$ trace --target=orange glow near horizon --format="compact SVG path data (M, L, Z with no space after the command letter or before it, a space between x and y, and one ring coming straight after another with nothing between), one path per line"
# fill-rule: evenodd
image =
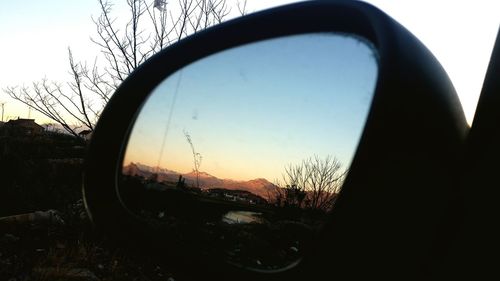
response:
M198 171L205 172L218 178L242 181L264 178L271 182L281 179L287 165L296 165L311 157L335 157L342 165L342 169L348 168L356 150L370 106L378 72L377 56L373 47L362 39L344 34L326 33L315 33L276 38L229 49L202 59L187 66L168 77L155 88L143 106L132 130L123 163L137 162L152 167L161 167L184 174L196 169L193 153L202 159Z

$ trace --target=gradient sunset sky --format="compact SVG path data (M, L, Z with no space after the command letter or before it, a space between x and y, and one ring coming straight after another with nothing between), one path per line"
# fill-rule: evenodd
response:
M191 149L183 132L188 132L196 149L203 157L200 169L220 178L247 180L258 178L265 178L272 181L280 177L286 164L297 164L304 159L316 155L320 157L335 156L348 168L357 146L371 102L377 76L376 53L367 45L358 39L340 34L323 33L292 36L259 42L218 53L187 66L166 79L155 89L143 107L132 132L124 163L137 162L154 167L160 162L159 166L183 173L193 170L193 159ZM162 151L162 144L165 137L165 144Z
M100 51L90 40L91 36L97 36L90 16L99 16L98 0L78 1L47 0L45 1L4 1L0 10L0 36L2 40L0 47L0 89L16 85L28 85L44 77L63 83L71 79L68 73L67 47L71 47L75 58L92 64ZM403 1L387 0L367 0L393 17L418 37L431 51L445 68L457 90L469 123L471 123L490 56L494 40L500 24L500 1L488 0L465 1L443 0L407 0ZM0 90L0 102L5 102L5 118L28 118L29 111L26 106L12 100ZM299 1L293 0L248 0L248 11L252 12L271 7ZM125 1L114 1L114 15L119 19L127 18L127 14ZM41 124L49 120L31 111L31 117ZM235 17L238 13L234 8L230 16ZM230 0L231 5L237 1Z

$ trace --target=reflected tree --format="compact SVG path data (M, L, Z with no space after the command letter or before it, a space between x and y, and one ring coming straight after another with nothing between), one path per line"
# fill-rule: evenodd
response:
M183 175L179 175L178 181L177 182L176 187L182 189L186 188L185 180L186 179L181 176Z
M193 160L194 170L196 174L196 187L199 188L200 188L199 179L199 169L201 165L202 157L202 155L196 151L190 135L187 131L184 131L184 134L188 143L189 143L192 152Z
M298 164L289 164L282 175L282 180L276 182L277 189L269 196L273 198L276 205L286 207L293 207L313 209L328 211L331 209L342 186L347 171L342 169L342 165L337 158L329 156L322 158L315 156L306 159Z

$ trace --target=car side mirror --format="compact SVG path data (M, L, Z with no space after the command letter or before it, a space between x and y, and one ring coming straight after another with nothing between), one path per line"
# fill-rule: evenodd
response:
M414 36L385 14L369 4L349 1L309 1L268 10L236 19L196 34L169 47L147 61L126 79L108 103L94 132L85 166L84 195L87 210L95 226L114 239L155 256L171 266L174 272L187 278L205 277L232 280L296 280L313 277L317 279L328 274L348 278L365 277L428 276L439 261L440 240L446 231L441 224L451 208L449 199L455 188L456 164L468 127L456 94L446 74L434 57Z

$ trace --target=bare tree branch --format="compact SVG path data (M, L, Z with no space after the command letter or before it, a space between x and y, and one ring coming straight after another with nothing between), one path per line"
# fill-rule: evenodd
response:
M184 136L185 134L186 139L189 144L192 151L193 158L194 170L196 174L196 182L197 188L200 188L199 183L199 169L201 165L202 157L202 155L196 151L190 135L187 131L184 131Z
M69 73L71 77L69 81L65 83L50 82L46 79L33 83L31 87L8 87L3 89L9 96L46 116L63 127L68 133L77 136L80 128L92 131L99 116L112 94L131 72L150 57L172 43L212 25L222 22L231 10L225 0L172 0L172 4L164 0L127 0L129 16L125 23L113 15L113 4L107 0L97 0L101 15L92 18L96 31L96 36L89 39L100 49L100 53L89 69L86 64L75 60L72 51L68 47ZM246 8L246 0L242 3L238 3L238 11L243 15ZM167 5L175 5L172 9Z
M240 15L243 16L247 14L247 0L242 0L244 1L237 1L237 8L239 12Z
M84 98L84 94L82 90L82 80L81 82L83 76L82 71L80 66L74 63L73 57L70 48L68 48L68 53L71 71L74 79L74 84L70 84L70 87L74 89L77 94L81 107L75 106L81 115L82 115L86 122L80 122L85 124L90 130L93 130L93 126L91 121L87 112L87 107L88 107L85 103ZM67 100L74 104L70 99ZM80 120L79 118L76 119Z
M303 208L319 209L326 211L330 210L342 186L346 171L343 171L341 163L335 158L328 156L321 158L315 156L304 160L299 164L286 166L282 181L275 184L279 187L275 194L285 205Z

